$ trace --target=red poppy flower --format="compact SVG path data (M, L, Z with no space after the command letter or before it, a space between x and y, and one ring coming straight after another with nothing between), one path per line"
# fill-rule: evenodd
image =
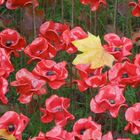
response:
M126 138L119 138L116 140L130 140L132 139Z
M47 140L45 134L43 132L39 132L38 136L37 136L33 138L29 138L29 140Z
M110 130L109 132L104 135L103 135L101 140L113 140L112 132Z
M125 96L124 98L123 93L124 89L119 87L118 85L110 85L112 84L105 86L99 90L99 93L95 96L96 97L92 99L90 105L91 111L93 111L95 113L102 113L108 111L109 111L112 117L116 118L118 115L119 111L122 106L127 106L125 103L124 105L125 101Z
M65 129L64 131L63 128L59 126L55 126L53 129L46 133L46 140L68 140L66 139L71 140L75 140L73 134L69 132L68 133Z
M104 4L102 5L106 6L106 0L80 0L81 3L85 5L90 5L90 7L92 11L96 11L98 9L100 4Z
M34 68L33 73L40 77L41 79L45 80L52 89L57 89L61 87L61 86L65 84L65 80L68 76L68 71L66 69L66 62L62 61L64 62L61 62L57 63L51 60L41 60L41 61L37 63L36 67Z
M67 25L66 24L56 23L52 21L48 21L46 22L40 26L40 31L41 35L45 37L57 50L61 50L63 46L62 47L63 43L62 41L61 43L61 39L60 39L62 35L62 34L65 30L69 29Z
M79 64L80 65L76 65L76 70L77 68L80 77L79 78L81 79L77 80L74 80L74 82L77 82L78 86L78 87L81 92L86 90L88 88L93 88L100 87L104 86L107 82L107 72L103 73L102 74L102 70L101 68L99 69L95 69L97 70L90 69L90 66L89 65Z
M103 136L101 140L113 140L112 132L110 130L107 134L103 135ZM118 138L115 140L132 140L129 138Z
M7 93L8 89L8 83L6 79L2 77L0 77L0 100L1 100L3 104L7 104L8 102L7 97L4 95Z
M17 140L22 140L22 133L23 131L26 127L29 121L29 118L27 117L22 114L17 114L16 112L12 111L7 111L5 114L0 117L0 129L5 129L9 134L9 135L11 134L16 137Z
M64 43L63 46L63 50L67 50L65 51L69 53L74 53L78 50L77 49L72 43L72 41L73 41L86 38L87 37L87 33L85 33L81 27L76 27L71 30L69 30L69 29L64 31L62 35L62 42Z
M48 123L52 121L53 120L54 120L56 125L65 126L69 120L73 120L74 118L74 116L67 111L68 106L69 108L70 103L70 99L62 97L58 97L57 95L52 95L50 98L46 99L46 100L45 104L46 108L41 108L41 112L44 114L41 118L41 121L44 123Z
M2 5L5 1L6 0L0 0L0 5Z
M123 86L130 85L133 87L136 87L140 82L140 69L134 64L130 63L126 61L127 62L121 63L116 63L109 71L109 75L108 73L109 79L112 83L118 83Z
M92 139L101 140L102 133L101 132L101 125L100 125L95 122L93 122L91 117L87 118L82 118L75 123L73 127L73 132L76 140L83 140Z
M28 140L64 140L68 139L71 140L75 140L74 137L73 133L68 132L65 130L63 130L63 128L59 126L56 126L48 132L45 133L47 134L45 134L41 132L40 132L38 136L31 139Z
M125 57L131 55L131 53L130 52L133 46L133 44L131 40L125 37L120 38L119 36L113 33L108 33L110 34L106 34L104 37L104 40L109 44L105 45L104 44L104 48L113 55L116 59L116 60L120 62L121 61L128 58Z
M21 7L24 7L30 4L34 4L35 7L39 6L38 5L38 1L36 0L32 1L34 0L7 0L6 5L7 8L11 10Z
M133 6L134 7L132 11L132 15L136 17L140 17L140 0L138 0L138 3L134 2L129 2L129 6Z
M25 53L26 54L31 58L28 62L28 63L36 59L40 59L38 60L45 59L50 59L54 57L55 57L56 53L56 49L44 38L43 37L39 37L37 38L30 44L26 47L24 51Z
M133 63L138 67L140 67L140 54L136 54L133 60Z
M18 100L22 103L25 104L30 102L32 98L32 97L34 94L39 95L45 94L46 92L46 90L44 86L46 82L37 78L37 77L30 72L24 68L23 68L17 72L16 75L16 81L11 82L11 86L15 86L17 90L17 93L21 95L19 96Z
M4 48L8 53L9 54L11 54L12 52L16 55L14 56L18 56L17 50L18 51L22 51L24 48L26 44L25 40L22 36L21 38L20 34L15 30L10 29L6 29L1 32L0 33L0 47Z
M125 117L128 122L129 123L125 126L124 130L130 130L132 134L140 134L140 103L137 103L135 104L131 107L130 107L126 110Z
M10 73L14 71L13 65L11 64L10 59L10 58L7 54L3 48L0 48L0 76L5 77L3 78L7 78L10 74Z

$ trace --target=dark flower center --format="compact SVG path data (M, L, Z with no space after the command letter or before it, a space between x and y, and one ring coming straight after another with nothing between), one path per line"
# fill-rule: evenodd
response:
M114 51L120 51L121 49L117 47L116 48L115 46Z
M61 36L61 32L60 31L57 32L59 36L60 34Z
M57 107L56 106L55 111L60 112L64 111L63 110L61 107Z
M11 132L13 132L15 129L14 125L12 124L11 123L8 127L8 131Z
M80 132L81 135L83 135L85 131L85 129L81 129Z
M89 77L94 76L94 73L89 73L88 75Z
M53 42L52 40L51 45L54 46L55 44L54 40Z
M109 100L110 104L115 104L115 101L113 100Z
M53 71L49 71L45 74L48 76L50 76L54 75L54 72Z
M122 78L128 78L129 77L127 73L126 72L122 74Z
M14 43L10 40L7 40L5 44L8 48L9 47Z

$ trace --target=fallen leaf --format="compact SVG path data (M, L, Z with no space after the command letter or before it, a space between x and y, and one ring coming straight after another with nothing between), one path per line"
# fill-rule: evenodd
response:
M0 132L0 139L12 140L16 140L16 139L12 134L8 133L5 129L1 129Z
M89 64L92 66L89 68L94 69L101 67L105 65L111 67L112 67L113 63L115 59L112 55L105 51L105 50L102 46L100 38L95 36L90 33L88 33L88 37L84 39L75 41L72 42L75 47L80 51L84 53L80 54L79 53L75 59L74 59L73 63L74 65L81 64Z

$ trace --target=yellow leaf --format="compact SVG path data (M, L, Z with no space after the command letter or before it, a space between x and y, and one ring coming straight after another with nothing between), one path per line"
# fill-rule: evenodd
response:
M88 33L88 37L84 39L73 41L72 43L78 50L82 52L82 54L78 54L76 58L74 59L73 63L74 65L81 64L89 64L92 66L89 68L94 69L101 67L105 65L111 67L112 67L113 63L114 59L115 60L114 56L113 56L107 52L105 50L102 46L100 38L95 36L90 33Z
M16 139L13 135L8 133L5 129L1 129L0 132L0 140L2 138L8 140L16 140Z

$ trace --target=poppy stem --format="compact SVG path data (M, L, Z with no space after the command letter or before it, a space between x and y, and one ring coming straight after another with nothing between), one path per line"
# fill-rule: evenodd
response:
M34 0L32 0L33 5L32 6L33 18L33 28L34 38L36 38L36 20L35 11Z
M118 5L118 0L115 0L114 11L114 25L113 23L115 34L117 32L116 29L117 17Z
M71 16L72 14L71 19L72 17L71 23L71 27L74 27L74 1L76 0L72 0L72 11Z
M61 0L61 22L64 23L64 0Z
M94 15L94 33L96 36L97 30L97 14L95 10Z
M89 29L91 33L92 31L92 25L91 27L92 21L92 11L90 9L90 26Z

